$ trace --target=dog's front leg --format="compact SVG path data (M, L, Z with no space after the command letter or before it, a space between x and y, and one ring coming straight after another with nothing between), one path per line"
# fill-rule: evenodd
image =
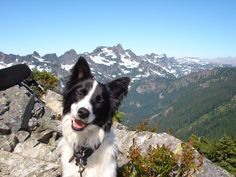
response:
M62 177L72 177L79 176L78 170L78 166L74 163L76 163L74 158L72 158L74 155L74 151L72 147L68 144L66 140L62 139L60 143L61 153L62 172Z
M116 164L108 164L108 166L107 167L103 169L102 175L97 175L100 177L116 177L117 173L117 171L116 173L117 168Z

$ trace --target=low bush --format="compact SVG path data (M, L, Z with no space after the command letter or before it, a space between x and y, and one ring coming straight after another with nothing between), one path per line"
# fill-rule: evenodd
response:
M225 135L221 138L218 140L210 140L204 137L197 137L196 135L192 135L190 139L191 140L193 145L198 151L204 155L210 160L225 169L231 173L236 176L236 139Z
M203 162L203 156L199 155L197 156L192 147L189 143L182 143L181 145L182 149L181 153L175 153L171 151L168 147L164 146L149 147L147 154L142 154L140 149L133 140L133 144L130 148L128 158L130 160L128 164L124 165L120 170L120 176L127 177L170 177L174 176L183 177L189 177L196 173Z
M158 124L156 123L152 123L155 125L149 126L149 120L148 118L144 118L142 122L141 122L137 125L133 127L129 128L132 130L139 132L144 131L157 132L158 130Z
M116 112L116 113L113 117L113 121L121 123L124 116L124 113L122 112L118 112L120 111Z
M55 76L49 72L45 71L41 71L34 69L31 78L29 78L29 80L31 79L36 81L40 86L33 84L31 84L31 88L34 92L35 93L40 96L46 93L47 89L53 90L57 90L56 89L59 84L59 79ZM42 88L39 87L41 86Z
M49 89L53 90L54 89L58 86L59 82L59 79L49 72L45 71L33 70L33 77L39 84L43 86L44 89Z

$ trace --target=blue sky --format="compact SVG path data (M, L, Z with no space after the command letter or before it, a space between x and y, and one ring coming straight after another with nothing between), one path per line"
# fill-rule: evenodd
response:
M129 48L137 54L144 54L153 52L160 54L165 53L169 56L191 56L212 58L217 57L236 56L236 0L121 0L117 1L107 0L86 0L82 1L76 0L41 0L37 1L31 0L2 0L0 3L0 51L7 53L12 53L24 55L31 53L35 50L42 55L55 52L59 55L70 49L74 49L79 53L86 52L90 52L100 45L107 46L113 46L121 42L124 48Z

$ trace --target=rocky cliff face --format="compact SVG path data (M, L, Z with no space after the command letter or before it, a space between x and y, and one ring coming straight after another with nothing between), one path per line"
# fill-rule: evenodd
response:
M60 106L61 96L51 92L43 99L47 102L46 106L31 95L26 88L17 86L16 86L0 92L0 177L26 177L35 176L39 177L60 176L61 172L60 161L60 155L57 146L60 139L61 132L60 127L60 121L56 120L56 115L61 111ZM128 162L127 158L127 152L132 144L133 138L144 152L148 149L149 145L155 146L156 144L169 146L171 150L175 151L182 142L178 139L165 133L160 134L148 132L144 132L128 131L126 127L120 124L114 123L114 130L120 145L120 151L123 152L118 155L118 165L121 166ZM205 159L204 162L196 176L204 177L233 176L219 167L211 163L209 160ZM29 107L29 103L34 105L30 116L27 116L27 111ZM58 106L53 110L47 106L54 107L51 105L56 105Z

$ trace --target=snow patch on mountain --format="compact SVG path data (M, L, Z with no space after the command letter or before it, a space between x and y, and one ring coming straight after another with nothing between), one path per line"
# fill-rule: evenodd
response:
M121 55L123 54L120 55L122 63L121 63L118 65L125 66L127 68L131 69L136 68L140 65L139 64L137 61L131 59L130 55L126 53L126 55Z
M116 62L117 61L112 61L103 57L99 56L92 56L90 57L94 63L102 65L110 66L115 64Z
M67 71L70 71L74 65L75 64L70 64L72 65L68 64L63 64L65 65L61 64L61 68Z
M132 71L127 70L123 68L119 68L122 72L124 74L128 74Z
M200 59L199 58L191 57L183 57L181 58L176 58L176 62L177 61L181 64L188 64L186 63L191 64L198 64L203 65L208 64L208 62Z
M37 60L42 63L44 63L45 67L46 65L46 63L50 63L50 61L48 61L43 58L33 55L32 54L32 58L36 59Z
M113 51L107 48L102 48L103 53L104 52L107 57L111 57L112 59L116 59L117 57L113 52Z
M13 64L14 63L10 63L6 64L2 62L0 62L0 69L1 69L12 66Z
M29 68L32 70L36 68L36 66L32 64L28 64Z

